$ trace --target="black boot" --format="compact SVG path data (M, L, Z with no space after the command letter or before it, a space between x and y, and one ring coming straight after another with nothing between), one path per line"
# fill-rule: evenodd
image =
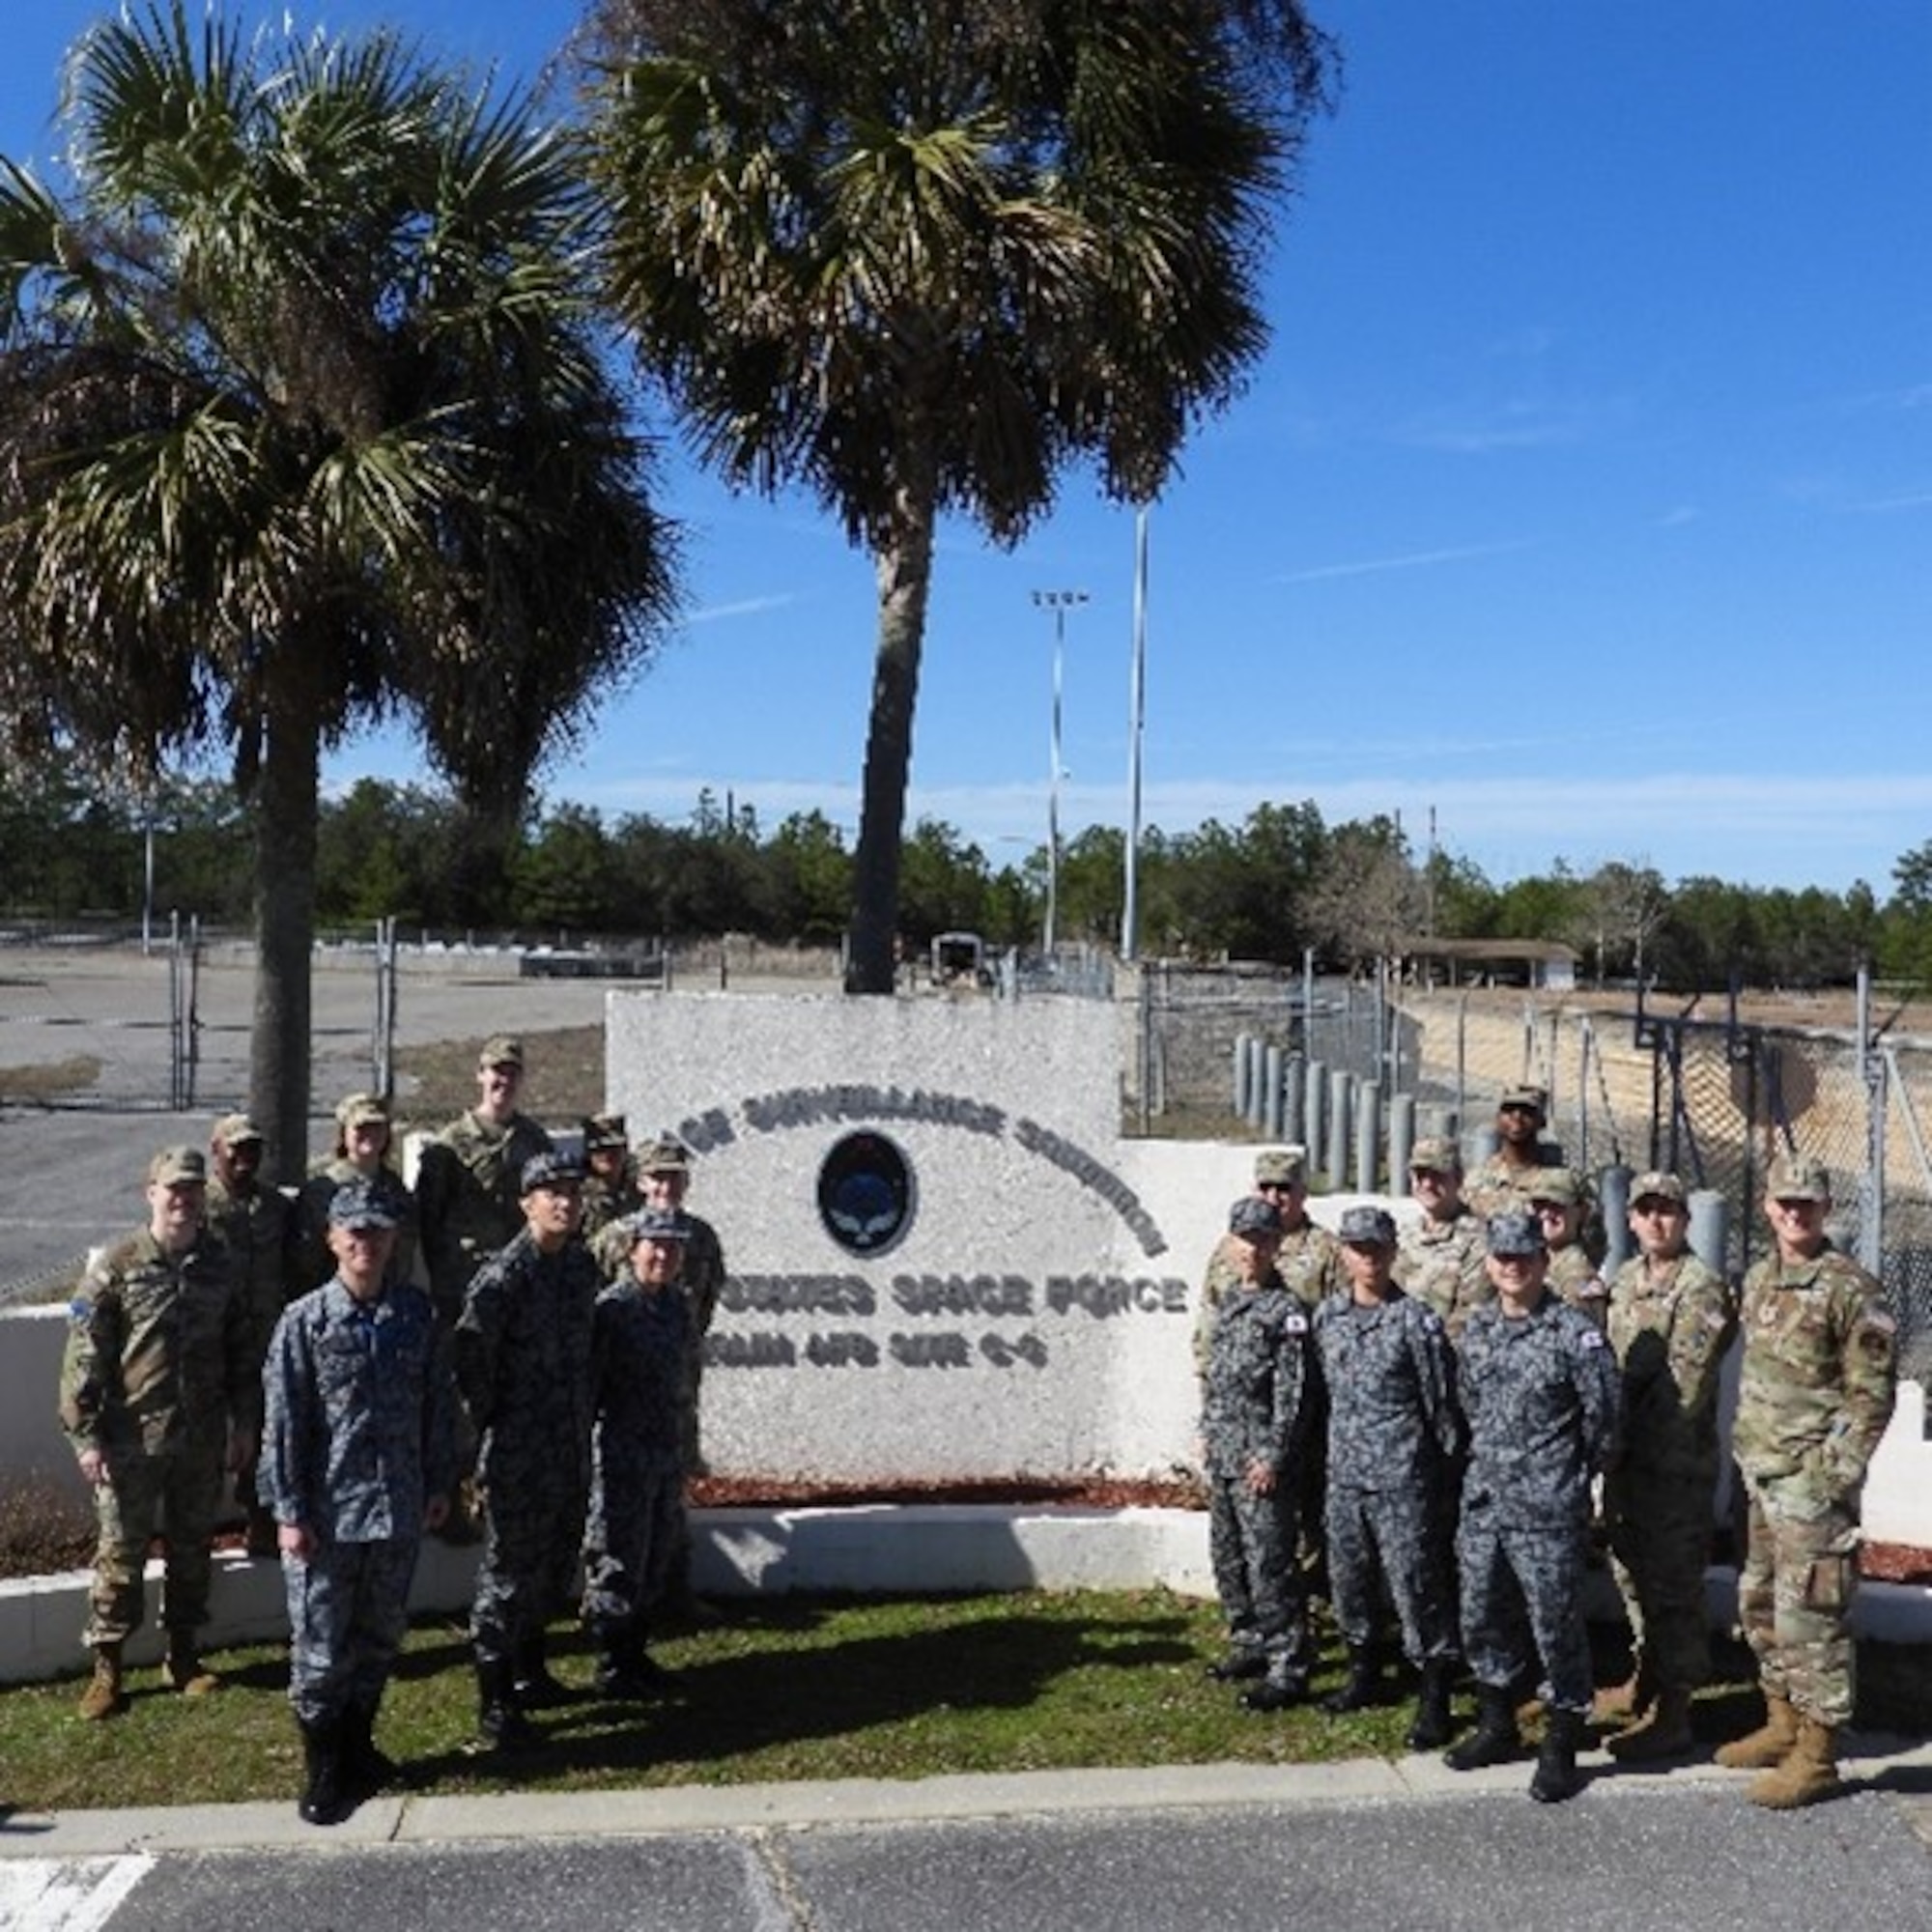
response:
M1266 1654L1261 1642L1234 1639L1223 1657L1206 1667L1206 1674L1214 1681L1227 1682L1243 1681L1264 1676L1267 1668Z
M372 1702L352 1703L344 1712L340 1733L341 1778L346 1791L357 1799L373 1796L400 1781L400 1771L398 1765L375 1745L372 1734L378 1706Z
M335 1719L300 1723L305 1764L305 1784L298 1805L298 1814L305 1823L318 1826L331 1826L341 1821L349 1809L342 1782L340 1746L340 1723Z
M629 1622L593 1625L592 1634L599 1648L593 1680L599 1692L608 1697L626 1702L642 1701L650 1695L649 1687L637 1665L641 1647L636 1637L634 1627Z
M510 1754L532 1747L540 1739L516 1700L512 1666L508 1661L477 1659L475 1668L479 1697L478 1745L485 1752Z
M1307 1675L1304 1669L1280 1658L1269 1661L1264 1678L1241 1694L1240 1703L1247 1709L1261 1714L1288 1708L1305 1701L1307 1696Z
M1408 1748L1413 1751L1436 1749L1447 1744L1453 1732L1451 1713L1451 1695L1456 1665L1451 1659L1430 1659L1423 1663L1421 1684L1414 1718L1406 1740Z
M1576 1795L1582 1788L1576 1765L1577 1752L1583 1737L1585 1719L1582 1713L1550 1709L1547 1715L1544 1738L1539 1749L1536 1769L1529 1787L1531 1797L1541 1804L1560 1803Z
M547 1662L547 1636L540 1632L533 1636L521 1640L515 1647L513 1684L518 1704L525 1710L554 1709L573 1701L571 1690L549 1672Z
M1522 1745L1516 1718L1514 1692L1509 1687L1479 1686L1479 1726L1466 1740L1445 1753L1443 1761L1449 1769L1461 1772L1505 1763L1516 1757Z
M1348 1674L1343 1684L1321 1701L1322 1711L1338 1715L1372 1707L1378 1701L1379 1686L1377 1655L1372 1645L1350 1645L1348 1652Z

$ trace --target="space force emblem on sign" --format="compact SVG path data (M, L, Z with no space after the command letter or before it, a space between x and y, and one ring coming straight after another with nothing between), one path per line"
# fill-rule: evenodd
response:
M913 1176L902 1151L885 1136L869 1130L843 1135L829 1151L818 1172L817 1202L822 1224L833 1239L849 1254L861 1257L877 1256L892 1247L907 1230L913 1214Z

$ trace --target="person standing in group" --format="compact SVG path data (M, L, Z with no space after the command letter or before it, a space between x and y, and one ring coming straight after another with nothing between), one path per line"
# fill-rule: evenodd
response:
M332 1280L293 1301L273 1332L264 1372L267 1415L261 1487L277 1526L292 1633L290 1696L304 1747L305 1783L298 1809L306 1822L327 1826L396 1777L398 1768L374 1745L374 1723L406 1630L408 1598L422 1536L445 1516L454 1475L453 1417L455 1393L427 1295L392 1275L397 1225L388 1197L359 1179L339 1188L328 1209L328 1239L338 1265Z
M1209 1495L1210 1558L1229 1634L1229 1652L1210 1671L1221 1680L1260 1679L1241 1698L1249 1709L1270 1712L1305 1697L1311 1658L1305 1605L1296 1557L1293 1511L1282 1507L1308 1438L1315 1374L1307 1311L1272 1267L1281 1216L1272 1203L1245 1197L1232 1205L1228 1225L1240 1276L1216 1314L1204 1390L1200 1438Z
M1483 1221L1501 1211L1525 1209L1540 1179L1539 1169L1562 1166L1561 1151L1543 1139L1547 1119L1548 1095L1544 1089L1526 1084L1505 1089L1498 1101L1495 1118L1496 1151L1467 1176L1463 1191L1471 1210Z
M144 1618L144 1567L151 1538L164 1523L167 1537L161 1619L168 1635L163 1680L186 1696L205 1696L220 1684L200 1659L197 1636L208 1619L212 1571L211 1537L220 1504L224 1474L252 1462L259 1437L261 1388L250 1313L227 1250L206 1228L207 1161L201 1150L178 1146L156 1155L147 1174L148 1222L139 1232L90 1258L70 1307L60 1390L61 1424L94 1495L99 1531L86 1640L95 1653L94 1673L78 1708L86 1720L102 1720L125 1710L124 1648Z
M525 1229L476 1272L455 1330L456 1370L463 1400L479 1440L476 1473L487 1524L471 1619L483 1748L509 1751L535 1741L526 1710L560 1701L568 1694L549 1674L545 1659L546 1624L570 1600L582 1546L589 1484L593 1308L602 1283L581 1235L582 1169L561 1153L544 1152L527 1161L521 1176Z
M614 1227L630 1235L630 1261L623 1277L605 1288L596 1304L593 1328L594 1402L592 1491L584 1553L583 1622L598 1648L597 1686L610 1696L637 1701L666 1689L671 1675L650 1658L646 1648L650 1608L662 1596L669 1564L684 1543L685 1355L689 1306L676 1287L688 1237L688 1218L677 1212L646 1208Z
M206 1195L209 1230L228 1247L236 1279L246 1302L258 1374L271 1332L289 1297L295 1222L289 1202L278 1189L263 1184L259 1176L267 1143L263 1132L245 1113L225 1115L213 1127L210 1145L211 1178ZM245 1520L245 1548L252 1557L276 1555L275 1524L257 1492L255 1461L251 1459L235 1472L235 1498Z
M1605 1483L1605 1510L1614 1566L1634 1637L1633 1672L1628 1683L1597 1698L1597 1715L1630 1719L1606 1744L1611 1755L1628 1762L1663 1760L1691 1748L1690 1696L1709 1672L1709 1645L1704 1601L1719 1467L1719 1399L1722 1365L1736 1332L1736 1301L1727 1283L1688 1248L1689 1212L1683 1182L1674 1173L1651 1172L1638 1176L1632 1187L1629 1220L1638 1252L1616 1273L1607 1315L1607 1333L1623 1376L1624 1453Z
M422 1250L438 1318L446 1324L456 1321L476 1268L515 1238L525 1222L519 1182L526 1163L553 1149L549 1134L518 1107L526 1066L521 1039L500 1034L484 1041L476 1071L478 1100L423 1146L417 1173L416 1203Z
M583 1118L581 1128L585 1168L583 1235L607 1280L619 1280L629 1273L629 1248L622 1226L645 1205L631 1155L626 1119L622 1115L605 1114Z
M1348 1284L1337 1238L1307 1215L1306 1150L1297 1145L1259 1151L1254 1159L1253 1197L1275 1205L1283 1227L1276 1264L1281 1280L1312 1312L1324 1297L1345 1293ZM1205 1375L1215 1316L1224 1297L1240 1278L1234 1238L1224 1235L1216 1243L1205 1269L1192 1338L1196 1376Z
M687 1305L681 1414L684 1428L683 1462L687 1477L702 1475L706 1467L702 1451L701 1394L705 1343L726 1277L722 1241L714 1225L685 1208L692 1180L691 1151L674 1134L663 1131L640 1151L638 1158L639 1183L646 1208L684 1216L687 1230L677 1287ZM663 1607L667 1613L694 1622L709 1622L715 1613L694 1592L688 1519L680 1515L676 1525L677 1543L669 1557L665 1576Z
M1537 1170L1527 1184L1527 1206L1540 1221L1549 1256L1548 1285L1563 1301L1582 1314L1602 1332L1607 1321L1608 1289L1582 1240L1585 1220L1591 1209L1590 1196L1579 1176L1568 1168L1553 1166Z
M1592 1702L1592 1669L1583 1596L1594 1477L1612 1463L1619 1438L1620 1392L1615 1360L1602 1333L1547 1289L1548 1258L1539 1222L1527 1212L1511 1210L1487 1223L1488 1263L1496 1298L1471 1314L1460 1352L1459 1392L1470 1437L1457 1537L1463 1649L1478 1687L1480 1718L1477 1731L1446 1754L1447 1765L1458 1772L1505 1762L1520 1748L1516 1688L1534 1663L1541 1665L1546 1728L1529 1792L1540 1803L1561 1802L1579 1789L1575 1763Z
M1761 1771L1746 1795L1768 1808L1791 1809L1833 1796L1842 1789L1836 1759L1838 1734L1854 1712L1854 1652L1849 1618L1857 1584L1861 1492L1867 1465L1890 1419L1896 1387L1896 1326L1877 1280L1833 1245L1826 1232L1832 1190L1825 1167L1809 1157L1784 1152L1769 1165L1764 1208L1776 1251L1748 1270L1742 1296L1743 1370L1731 1449L1745 1479L1748 1512L1747 1555L1739 1582L1739 1615L1757 1664L1768 1714L1763 1727L1717 1752L1719 1764Z
M358 1091L346 1095L333 1110L336 1128L333 1154L303 1184L297 1196L295 1292L302 1294L334 1279L337 1262L330 1240L329 1211L335 1196L344 1186L360 1183L374 1192L394 1223L389 1271L396 1281L412 1280L417 1241L417 1217L414 1198L393 1162L393 1117L388 1103L379 1094Z
M529 1162L552 1150L551 1138L536 1122L518 1110L525 1075L525 1052L520 1038L500 1034L484 1041L476 1071L478 1100L423 1146L415 1178L418 1229L433 1304L445 1334L456 1324L477 1268L516 1238L525 1222L520 1179ZM458 1450L462 1483L441 1535L459 1546L476 1542L478 1531L470 1477L476 1446L466 1417L459 1420Z
M1328 1483L1325 1519L1331 1602L1349 1657L1349 1677L1321 1707L1339 1715L1379 1701L1378 1630L1384 1593L1397 1611L1405 1653L1421 1673L1421 1693L1406 1744L1414 1750L1439 1747L1450 1740L1450 1696L1459 1661L1452 1545L1454 1510L1450 1485L1463 1435L1455 1396L1455 1357L1440 1319L1391 1280L1398 1234L1385 1209L1362 1205L1345 1210L1338 1231L1350 1286L1346 1297L1326 1299L1315 1313L1315 1340L1327 1394Z
M1438 1314L1453 1344L1458 1345L1472 1310L1492 1298L1494 1292L1484 1263L1484 1223L1467 1208L1463 1197L1461 1153L1453 1138L1433 1136L1417 1139L1409 1162L1410 1192L1422 1210L1421 1219L1401 1231L1393 1276L1396 1284Z

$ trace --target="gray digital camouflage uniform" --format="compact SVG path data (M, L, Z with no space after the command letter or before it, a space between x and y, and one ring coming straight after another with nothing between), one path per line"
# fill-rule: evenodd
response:
M464 1403L480 1440L476 1478L486 1499L487 1529L472 1612L471 1634L479 1662L505 1665L571 1598L582 1538L590 1471L592 1311L602 1285L589 1252L578 1238L546 1257L526 1231L478 1269L455 1330L456 1372Z
M1273 1674L1305 1675L1309 1652L1305 1606L1295 1556L1293 1467L1307 1438L1315 1378L1307 1310L1272 1274L1258 1289L1231 1293L1217 1315L1205 1384L1201 1428L1210 1503L1210 1555L1220 1601L1234 1643L1260 1645ZM1274 1492L1259 1495L1248 1486L1248 1471L1258 1462L1276 1475Z
M290 1701L303 1725L333 1724L353 1706L375 1711L391 1672L407 1623L407 1604L429 1497L447 1494L454 1479L453 1416L455 1400L427 1295L414 1287L391 1283L375 1302L360 1303L337 1279L292 1302L273 1333L264 1376L267 1418L260 1479L264 1500L280 1524L304 1526L316 1540L307 1559L282 1558L292 1635Z
M672 1286L653 1293L629 1278L605 1288L596 1304L593 1330L594 1380L593 1476L584 1558L583 1622L594 1631L634 1630L665 1587L673 1555L680 1546L684 1514L685 1367L688 1304Z
M1591 1662L1581 1597L1593 1477L1613 1457L1619 1433L1620 1394L1616 1361L1601 1333L1546 1289L1534 1310L1512 1320L1493 1302L1471 1313L1460 1352L1459 1390L1470 1435L1457 1541L1464 1655L1479 1685L1503 1692L1540 1661L1542 1700L1554 1711L1587 1713L1592 1701ZM1534 1656L1524 1648L1524 1617Z
M1743 1372L1731 1447L1747 1483L1749 1509L1748 1550L1739 1585L1739 1612L1766 1690L1784 1696L1801 1714L1833 1729L1850 1722L1855 1696L1849 1613L1856 1587L1861 1496L1866 1466L1889 1420L1895 1393L1895 1320L1883 1305L1880 1285L1851 1259L1829 1246L1807 1262L1783 1264L1775 1256L1756 1264L1747 1276L1742 1298Z
M212 1569L210 1538L220 1504L230 1430L252 1438L260 1427L261 1394L251 1319L226 1246L205 1230L185 1253L170 1257L145 1229L91 1258L71 1303L60 1388L61 1424L76 1455L93 1448L106 1457L110 1477L94 1492L99 1532L86 1641L95 1646L119 1643L140 1627L144 1613L143 1575L150 1539L164 1520L168 1537L161 1622L188 1638L207 1620Z
M1327 1394L1327 1469L1326 1528L1330 1591L1336 1623L1351 1652L1369 1648L1375 1640L1384 1588L1398 1614L1406 1655L1415 1663L1457 1655L1451 1477L1463 1434L1455 1394L1455 1358L1439 1317L1415 1299L1394 1288L1379 1306L1331 1298L1315 1315L1315 1336Z
M1646 1679L1659 1688L1694 1690L1708 1675L1709 1649L1704 1599L1719 1465L1719 1396L1722 1364L1736 1330L1735 1301L1726 1282L1688 1251L1653 1268L1640 1254L1617 1272L1608 1310L1606 1332L1621 1370L1624 1410L1623 1453L1605 1484L1605 1507L1616 1576Z

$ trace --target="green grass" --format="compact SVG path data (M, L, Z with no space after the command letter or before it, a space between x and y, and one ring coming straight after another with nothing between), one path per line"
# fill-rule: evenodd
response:
M507 1767L466 1754L476 1712L467 1643L457 1623L441 1618L413 1629L378 1732L386 1750L411 1764L413 1789L430 1793L630 1788L841 1778L916 1778L950 1773L1230 1762L1291 1764L1400 1753L1411 1711L1407 1697L1341 1719L1309 1707L1257 1718L1203 1672L1221 1646L1215 1607L1156 1591L1140 1593L1027 1593L920 1600L787 1600L730 1605L724 1624L655 1644L652 1654L681 1673L676 1699L641 1708L606 1704L589 1693L590 1649L573 1627L554 1628L553 1665L582 1699L537 1718L545 1745ZM189 1701L163 1690L153 1668L130 1673L131 1710L107 1723L84 1725L74 1713L79 1679L0 1691L1 1799L18 1809L65 1809L283 1799L299 1786L299 1749L285 1697L285 1655L277 1645L213 1654L227 1685L214 1698ZM1861 1663L1883 1686L1865 1721L1894 1729L1926 1721L1932 1679L1923 1652L1895 1651ZM1698 1699L1697 1732L1711 1744L1751 1727L1759 1712L1742 1654L1724 1645L1716 1685ZM1340 1646L1324 1632L1318 1693L1340 1679ZM1621 1673L1625 1660L1606 1653L1600 1665L1606 1682Z

